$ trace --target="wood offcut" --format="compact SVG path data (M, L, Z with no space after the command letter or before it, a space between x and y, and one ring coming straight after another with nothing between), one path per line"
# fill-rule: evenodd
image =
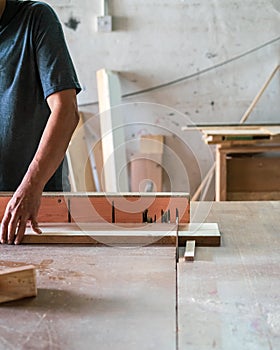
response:
M33 297L37 295L36 278L35 266L31 265L26 265L28 266L23 266L1 270L0 271L0 303L3 303L11 301L25 298L29 297Z
M185 261L194 261L195 251L195 240L187 240L186 242L186 246L184 256Z

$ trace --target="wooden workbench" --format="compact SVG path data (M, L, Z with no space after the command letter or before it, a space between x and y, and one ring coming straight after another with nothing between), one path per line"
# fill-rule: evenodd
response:
M0 349L96 349L100 350L153 349L175 350L179 350L192 349L207 350L212 348L223 350L240 349L277 350L280 342L280 202L216 202L212 204L207 222L218 222L222 235L222 247L197 247L194 263L187 263L182 257L176 267L174 247L145 247L125 248L61 245L42 245L0 246L0 265L13 267L19 263L34 264L37 268L38 297L0 305ZM197 203L192 203L192 211ZM178 338L175 334L178 325Z
M231 125L217 126L213 126L205 126L197 127L202 131L205 142L211 145L216 145L216 165L215 169L216 179L215 195L216 201L235 200L280 200L280 125Z

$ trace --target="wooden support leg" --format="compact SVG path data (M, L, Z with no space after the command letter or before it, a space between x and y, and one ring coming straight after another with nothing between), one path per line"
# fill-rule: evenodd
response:
M216 201L225 201L227 196L226 197L227 190L226 186L227 176L226 165L227 167L226 160L226 152L225 152L218 146L216 150Z

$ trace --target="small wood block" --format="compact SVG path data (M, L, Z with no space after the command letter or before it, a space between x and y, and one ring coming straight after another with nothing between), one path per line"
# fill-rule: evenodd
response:
M185 251L184 256L185 261L194 261L195 251L195 240L188 240L186 243L186 247Z
M33 297L37 295L36 279L35 266L31 265L26 265L28 266L23 266L1 270L0 271L0 303L4 303L10 301L16 300L29 297Z

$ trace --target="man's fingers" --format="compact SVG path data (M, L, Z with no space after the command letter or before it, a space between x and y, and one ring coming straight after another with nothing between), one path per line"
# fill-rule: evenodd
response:
M8 244L13 244L15 239L16 233L19 224L20 227L21 220L17 217L12 217L8 225Z
M42 232L40 228L39 227L38 223L35 219L31 219L31 227L34 232L38 234L42 234Z
M6 244L7 242L8 231L8 227L11 215L9 213L9 215L5 217L2 219L1 228L1 236L0 238L1 244Z
M23 238L26 228L27 220L23 220L21 219L18 226L16 238L15 237L14 244L18 245L19 244L20 244Z

